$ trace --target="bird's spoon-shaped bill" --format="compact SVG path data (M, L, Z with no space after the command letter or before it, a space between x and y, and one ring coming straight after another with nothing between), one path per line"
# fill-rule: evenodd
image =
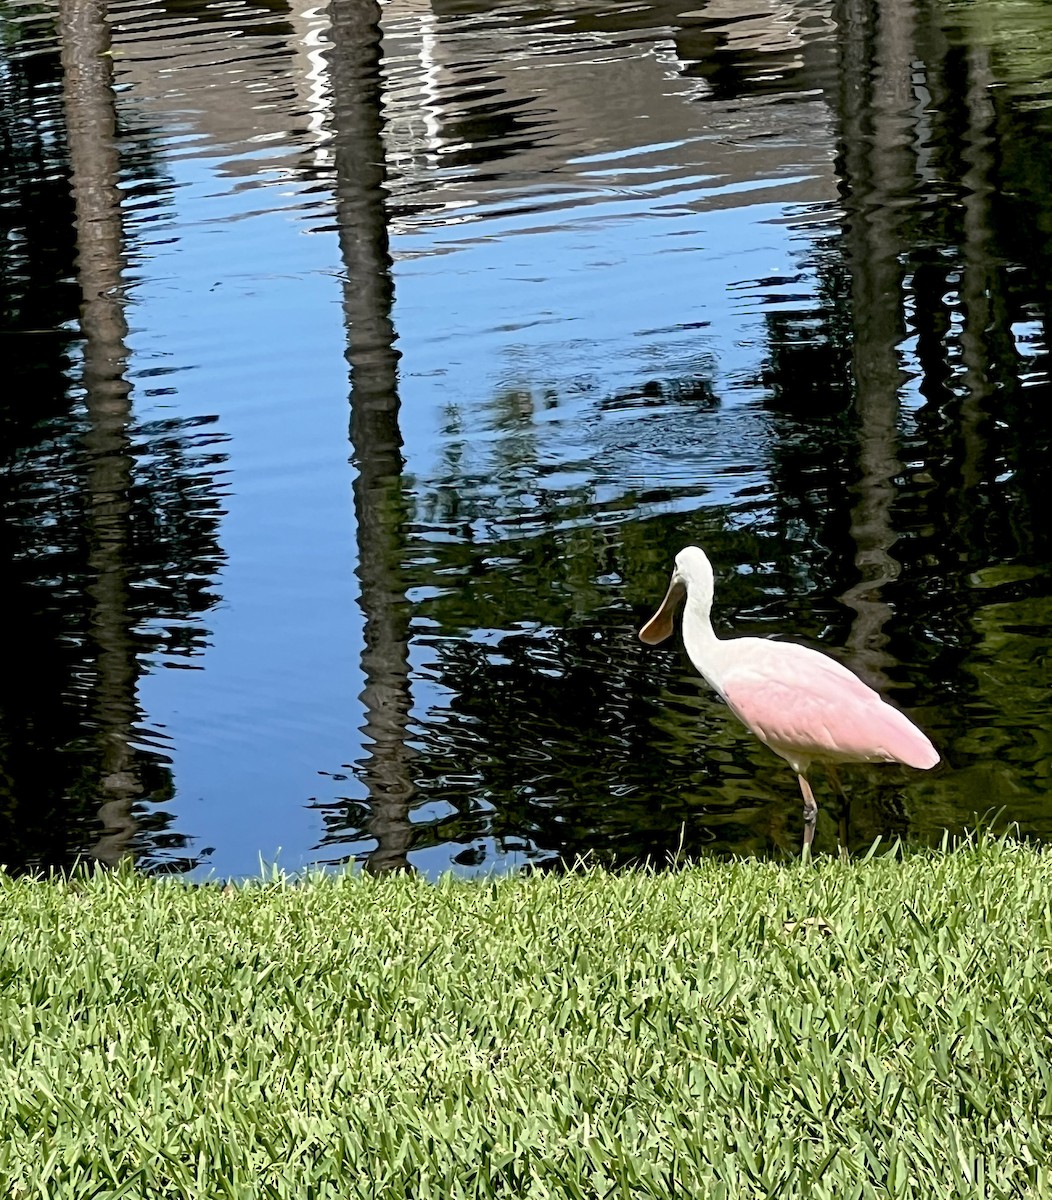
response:
M687 590L685 582L673 576L666 595L656 613L639 631L638 636L645 644L656 645L670 637L674 630L674 615Z

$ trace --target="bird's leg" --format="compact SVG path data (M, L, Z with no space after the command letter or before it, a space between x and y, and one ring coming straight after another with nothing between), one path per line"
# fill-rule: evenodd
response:
M840 799L839 834L839 850L841 861L849 861L848 838L848 831L850 807L850 801L834 765L830 763L827 768L830 779L836 792Z
M802 861L806 863L810 861L812 844L814 836L817 817L817 803L810 785L803 774L798 774L798 780L804 801L803 808L804 829L802 851Z

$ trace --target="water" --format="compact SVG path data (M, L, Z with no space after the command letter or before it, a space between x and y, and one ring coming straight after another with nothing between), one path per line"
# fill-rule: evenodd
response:
M590 855L612 863L679 854L795 852L802 824L793 774L737 725L674 646L645 649L634 634L662 597L674 552L696 541L716 563L718 631L796 637L849 663L926 728L946 760L932 775L891 768L850 771L852 847L900 833L931 841L992 811L1037 839L1052 836L1050 786L1049 310L1052 269L1052 14L1042 0L714 0L708 5L387 2L379 35L366 2L188 4L71 2L61 14L18 0L3 9L0 211L3 220L0 445L8 656L0 692L0 859L13 870L67 865L83 854L202 877L359 860L371 869L494 870ZM816 845L834 848L836 809L824 807Z

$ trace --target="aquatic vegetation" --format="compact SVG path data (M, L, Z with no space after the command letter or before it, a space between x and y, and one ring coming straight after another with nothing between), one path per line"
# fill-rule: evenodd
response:
M950 851L883 855L846 865L821 858L815 866L712 861L663 873L575 872L469 881L349 875L197 887L119 872L61 882L2 878L0 1172L6 1197L466 1198L471 1197L978 1197L1048 1195L1052 1091L1052 860L1046 852L1009 841L979 839Z

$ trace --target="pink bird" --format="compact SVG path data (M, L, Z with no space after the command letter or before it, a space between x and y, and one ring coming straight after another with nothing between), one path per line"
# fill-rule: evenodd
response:
M715 589L711 564L702 549L690 545L678 553L668 591L656 614L638 633L646 644L658 644L673 634L673 617L680 602L686 598L682 627L683 644L694 666L726 702L730 709L761 741L786 760L796 773L803 798L803 858L810 858L818 807L807 776L815 762L825 765L839 794L846 800L836 772L837 764L859 762L896 762L921 769L932 769L941 759L928 737L908 719L844 666L824 654L801 645L753 637L717 638L709 618Z

